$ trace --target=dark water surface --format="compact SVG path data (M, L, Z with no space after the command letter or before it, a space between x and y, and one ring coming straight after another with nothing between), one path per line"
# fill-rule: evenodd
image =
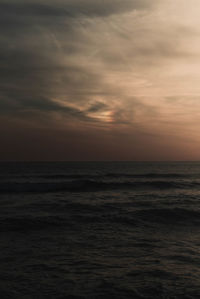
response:
M104 162L60 163L0 163L0 298L106 298L200 298L200 163L194 162L164 163Z

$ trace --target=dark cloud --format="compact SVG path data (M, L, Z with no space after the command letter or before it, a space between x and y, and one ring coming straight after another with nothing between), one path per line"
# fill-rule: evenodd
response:
M90 112L95 112L93 113L98 112L103 110L107 110L108 108L108 107L105 103L99 102L95 102L97 103L92 104L87 111Z
M87 0L83 1L79 0L68 0L64 2L64 7L67 13L69 13L73 16L77 15L98 16L107 16L118 13L121 13L136 9L146 9L152 6L154 1L150 0L98 0L92 1L94 0Z
M92 0L76 0L54 1L28 1L22 1L12 1L4 2L0 3L0 10L2 15L9 15L32 16L41 16L45 17L64 16L76 16L80 15L91 16L108 16L117 13L121 13L132 10L136 9L146 9L152 6L155 1L149 0Z
M57 103L47 98L44 98L34 97L30 95L26 99L23 94L23 96L19 98L15 95L14 101L12 97L4 98L5 97L0 98L0 108L1 114L5 115L6 114L15 114L19 113L22 117L23 113L24 113L29 116L30 113L45 112L58 112L67 116L75 117L76 118L86 120L88 119L84 112L69 106L64 106Z
M62 10L56 7L45 5L38 3L24 3L19 1L18 3L12 3L7 2L3 3L0 3L0 8L1 14L9 16L35 16L59 16L63 15L63 14Z

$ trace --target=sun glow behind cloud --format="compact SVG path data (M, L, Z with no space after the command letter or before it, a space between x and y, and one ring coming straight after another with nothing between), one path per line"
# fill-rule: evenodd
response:
M199 127L200 101L200 57L199 53L200 43L199 33L200 27L200 3L196 0L155 1L145 0L108 1L74 0L46 1L42 0L32 1L0 1L1 27L0 74L1 78L0 111L0 122L2 126L2 141L5 145L2 151L2 159L12 159L12 154L7 157L7 149L10 145L17 147L13 135L21 136L17 142L19 147L37 131L38 136L43 136L43 148L54 147L55 139L59 147L66 148L66 152L61 155L61 159L86 159L92 157L89 148L97 148L92 159L145 159L150 160L161 159L199 159L200 139ZM44 159L38 153L36 158L31 150L27 159ZM52 150L52 154L49 159L57 159L58 155L57 149ZM77 149L75 156L72 149L75 145ZM66 139L74 145L65 144ZM123 138L123 149L119 144ZM52 132L51 138L47 132Z

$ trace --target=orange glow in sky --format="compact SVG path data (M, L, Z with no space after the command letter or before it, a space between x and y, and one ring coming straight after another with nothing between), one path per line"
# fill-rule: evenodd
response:
M1 77L0 110L0 141L2 145L0 152L0 160L146 160L200 160L200 33L200 4L198 0L157 0L112 0L105 1L79 0L56 0L45 1L9 0L5 3L0 4L0 13L2 22L0 38L1 48L0 52L1 62L0 73Z

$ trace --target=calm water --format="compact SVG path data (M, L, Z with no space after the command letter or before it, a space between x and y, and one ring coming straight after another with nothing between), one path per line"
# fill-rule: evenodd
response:
M200 163L136 163L130 162L104 163L0 163L0 230L1 234L0 247L0 290L1 298L120 298L200 298Z

